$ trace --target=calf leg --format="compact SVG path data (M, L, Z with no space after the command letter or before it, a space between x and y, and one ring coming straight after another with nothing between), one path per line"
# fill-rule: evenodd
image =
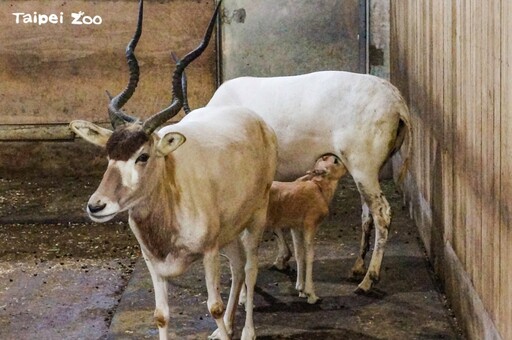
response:
M159 330L159 340L167 340L168 338L169 308L168 303L168 295L167 280L163 277L157 274L156 273L150 260L142 253L151 276L155 297L155 305L154 318Z
M304 234L304 239L305 255L306 259L305 264L305 280L304 293L307 298L307 302L310 304L315 304L319 299L316 295L314 290L313 275L314 249L314 239L316 234L317 226L315 223L305 223Z
M391 217L390 207L380 188L377 175L375 179L359 178L354 178L362 195L372 214L375 226L375 242L374 249L368 270L365 275L362 282L358 286L356 292L361 293L368 292L371 288L373 283L379 282L380 276L380 269L388 236Z
M288 261L291 257L291 251L286 241L282 229L277 229L273 231L275 233L278 245L278 255L275 260L273 264L276 268L280 270L284 270L289 267Z
M362 232L360 244L360 250L358 256L354 265L352 268L352 276L356 278L361 278L365 275L366 271L364 260L370 246L369 239L370 241L371 232L373 228L373 219L368 206L363 197L361 197L362 203Z
M218 339L225 340L229 339L228 333L223 319L224 311L224 306L220 294L220 289L219 285L220 279L220 262L218 248L215 247L205 253L203 261L205 272L205 276L208 295L207 303L208 309L217 324L217 330L215 333Z
M291 229L292 237L294 246L294 250L297 267L297 273L296 288L299 292L299 297L306 297L304 293L305 279L305 251L304 234L302 229Z

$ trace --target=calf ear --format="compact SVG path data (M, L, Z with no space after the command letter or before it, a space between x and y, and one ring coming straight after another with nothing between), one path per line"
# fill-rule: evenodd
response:
M169 132L160 139L157 145L157 153L161 156L165 156L172 152L182 145L186 140L185 136L180 133L176 132Z
M112 131L98 126L92 123L85 121L79 120L75 120L70 123L70 127L72 131L85 140L91 143L102 147L106 146L108 140L112 133Z

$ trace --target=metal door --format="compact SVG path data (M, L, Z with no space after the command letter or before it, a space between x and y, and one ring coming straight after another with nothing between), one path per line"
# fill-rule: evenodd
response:
M270 76L293 75L322 70L344 70L356 72L366 72L366 0L224 0L219 41L219 77L221 81L241 76Z

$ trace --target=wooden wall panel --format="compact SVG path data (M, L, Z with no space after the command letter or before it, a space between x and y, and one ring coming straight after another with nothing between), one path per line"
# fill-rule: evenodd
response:
M443 125L443 108L440 104L444 103L444 74L443 70L444 60L444 42L443 31L444 27L443 2L431 2L431 19L429 24L431 28L430 41L432 53L432 57L431 68L429 72L431 75L431 97L438 98L437 101L428 100L430 105L428 125L430 126L432 145L430 152L430 161L433 178L443 178L443 146L444 142ZM439 257L442 251L444 236L444 232L441 227L443 223L443 210L444 204L443 185L444 181L440 180L431 180L431 196L430 205L432 208L432 229L431 233L432 253L435 254L433 261L435 268L442 270L438 265L443 262ZM433 204L434 199L439 200L438 204Z
M456 22L453 14L456 3L454 0L450 10L444 10L444 5L440 5L443 14L442 29L443 45L442 43L443 59L443 63L441 67L443 72L442 84L453 84L450 86L442 86L443 90L443 102L439 104L442 106L442 134L443 134L441 146L442 188L441 196L442 200L442 221L444 228L444 241L453 243L454 202L453 201L454 189L453 185L454 181L453 174L454 174L453 147L454 111L456 107L456 101L454 100L457 88L455 85L455 74L453 66L457 56L454 44Z
M492 5L491 18L492 23L490 33L493 43L490 49L492 54L491 65L492 85L490 95L490 119L492 119L492 136L488 136L492 141L493 146L491 151L494 156L492 164L494 165L492 169L493 178L489 192L489 201L488 205L490 210L490 219L489 224L494 228L486 228L490 237L490 241L495 247L485 247L488 251L488 257L492 257L492 282L495 283L499 282L501 271L500 267L501 259L493 254L495 250L500 248L500 204L501 200L500 193L500 188L501 176L499 171L501 162L501 147L500 134L494 132L500 130L501 104L501 48L501 25L500 21L495 19L500 17L501 13L501 1L493 1ZM500 298L499 289L494 289L491 294L493 300L488 303L493 307L488 310L497 310L501 299Z
M466 129L464 125L465 121L464 119L466 103L465 101L457 101L455 113L455 127L452 133L454 134L454 148L452 156L454 160L455 193L452 200L457 203L454 210L455 214L454 227L454 236L453 245L455 252L459 255L459 259L464 265L465 259L465 252L463 231L458 226L465 223L466 214L465 203L465 187L462 180L464 173L464 151L461 147L464 142L462 138ZM455 47L458 52L455 66L456 79L455 81L457 89L456 98L460 98L464 95L465 91L463 87L464 79L464 72L462 72L463 65L467 65L467 55L466 46L462 32L465 30L467 22L462 16L465 8L465 0L457 1L456 13L458 13L457 28L457 35L455 43Z
M512 5L510 1L502 0L501 37L501 56L502 60L501 67L501 110L500 125L501 129L500 134L501 141L500 158L500 229L500 239L501 259L500 266L501 278L499 286L500 292L499 316L498 323L504 329L503 334L504 339L512 339L512 285L510 284L512 279L512 253L511 249L512 241L512 204L510 204L512 196L512 98L512 37L510 33L512 29Z
M489 167L485 167L484 164L493 164L491 159L492 154L487 153L489 141L493 141L489 137L487 114L490 112L485 109L488 107L488 84L489 71L488 66L489 62L488 57L488 52L490 44L487 33L488 29L490 10L489 6L477 4L477 11L481 12L479 23L480 31L478 37L480 44L478 51L478 65L480 69L478 76L481 90L479 94L480 98L479 117L477 121L481 123L480 146L480 154L481 156L479 166L481 169L481 180L479 184L479 190L482 200L478 200L480 205L479 224L480 224L479 233L480 245L479 243L480 261L479 267L483 273L486 269L486 260L484 256L485 250L484 241L487 236L484 231L483 227L485 223L484 218L486 214L485 209L486 197L482 195L484 187L488 187L490 180ZM481 288L478 290L482 292L482 299L486 301L490 300L488 292L485 288L483 275L478 275L477 279L474 283Z
M475 339L495 337L512 340L512 289L509 284L512 280L512 224L511 220L512 202L512 155L512 35L512 2L504 0L456 0L452 1L420 0L392 1L391 79L403 92L408 101L415 129L414 160L405 190L422 237L435 268L441 276L454 307L469 337Z

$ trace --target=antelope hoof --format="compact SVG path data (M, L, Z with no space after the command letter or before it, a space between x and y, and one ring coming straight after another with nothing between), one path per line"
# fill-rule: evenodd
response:
M366 272L366 269L364 268L360 268L362 269L356 268L358 269L352 269L351 273L351 277L354 278L358 278L360 279L365 276Z
M223 339L221 333L220 329L216 329L212 334L208 336L208 339L211 340L221 340ZM232 337L232 330L228 330L228 339L231 339Z
M370 278L373 283L378 283L380 281L380 277L378 273L374 271L370 271L369 274L369 276Z
M365 295L369 292L366 291L362 288L358 286L354 291L355 294L360 295Z
M256 339L255 330L253 327L249 328L250 327L244 327L242 332L241 339L242 340L254 340Z
M317 296L313 293L314 294L309 294L308 298L307 299L307 303L310 304L315 304L319 301L319 297Z
M219 340L221 339L220 334L220 330L218 329L216 329L212 334L208 336L208 339L211 340Z
M356 261L356 262L352 268L351 273L351 277L360 279L361 278L366 274L366 269L364 263L364 261L359 258Z
M364 295L368 294L368 293L372 287L372 281L365 278L358 286L355 290L354 293L358 294L359 295Z

